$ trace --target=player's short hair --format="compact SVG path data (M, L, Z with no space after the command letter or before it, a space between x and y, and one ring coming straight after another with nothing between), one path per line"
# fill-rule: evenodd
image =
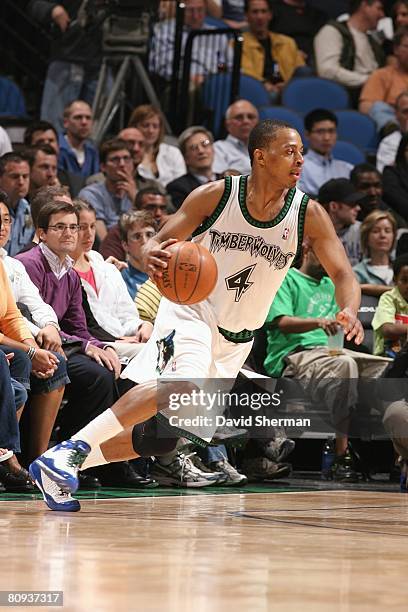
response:
M151 227L157 230L157 225L153 216L150 212L143 210L133 210L126 213L122 214L120 218L119 225L120 238L122 242L127 242L127 235L129 230L136 224L140 225L142 227Z
M254 151L257 149L265 148L269 142L273 141L276 137L277 132L282 129L295 129L293 126L286 122L281 120L273 120L267 119L261 121L254 127L249 136L248 149L251 165L253 164Z
M310 132L313 128L316 123L323 121L330 121L334 123L337 128L338 122L336 115L331 111L327 109L319 108L315 109L307 114L304 119L304 124L306 131Z
M58 140L58 134L56 128L51 123L46 121L40 120L41 121L36 121L29 124L26 129L24 135L24 144L27 146L32 146L32 137L35 132L44 132L50 130L54 132L57 142Z
M408 266L408 253L405 253L397 258L394 262L393 267L394 278L396 279L401 271L402 267Z

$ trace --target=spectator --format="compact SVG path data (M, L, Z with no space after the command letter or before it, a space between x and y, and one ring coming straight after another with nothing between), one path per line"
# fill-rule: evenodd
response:
M265 88L269 93L272 103L277 103L284 85L294 74L297 68L304 66L305 62L294 40L287 36L269 31L269 24L273 17L273 13L267 0L245 0L245 13L250 31L243 33L244 43L243 41L241 68L243 73L263 82Z
M151 214L143 210L138 211L133 211L128 214L123 215L120 222L120 236L122 241L123 247L127 254L129 268L122 270L122 276L126 284L130 296L134 300L140 286L148 280L148 276L144 270L142 258L142 250L147 241L155 236L156 230L154 219Z
M393 165L395 162L397 151L403 134L408 131L408 89L399 95L395 104L395 113L398 124L398 128L381 140L380 144L377 151L377 167L380 172L384 171L385 166Z
M364 220L360 229L363 259L359 264L355 265L353 269L361 286L362 293L369 295L379 296L390 289L393 284L393 272L391 264L391 253L395 245L397 228L396 222L393 216L386 211L374 210Z
M383 175L384 197L385 202L389 205L391 209L397 213L406 221L408 220L408 134L405 134L402 138L399 145L395 162L395 166L385 166Z
M207 11L209 15L215 18L223 20L230 28L239 29L245 28L248 25L245 19L244 6L244 0L207 0Z
M368 114L376 123L378 131L383 131L398 128L397 119L395 109L396 100L400 94L408 89L408 28L402 28L397 31L394 37L393 43L395 62L384 67L376 70L369 76L361 92L359 106L360 113Z
M28 162L22 155L13 152L4 154L0 159L0 188L7 194L12 221L12 225L10 239L6 247L8 254L12 257L19 252L31 239L34 233L29 204L26 199L29 189L29 182L30 170Z
M117 340L108 344L113 347L120 358L132 359L139 351L140 343L147 342L152 330L152 325L140 319L134 302L129 295L126 285L120 273L114 265L105 262L100 254L91 250L95 239L96 227L96 218L95 211L91 205L78 199L74 202L75 208L79 215L79 230L77 246L73 255L75 260L74 268L81 279L81 283L86 293L91 310L98 324ZM134 240L134 234L131 230L129 234L129 241ZM139 243L144 244L144 240L138 240Z
M392 8L392 15L395 29L402 27L408 27L408 0L397 0L394 4Z
M161 185L165 186L171 181L184 174L186 169L184 161L180 152L176 147L167 144L163 142L164 134L164 126L163 117L160 110L151 105L142 105L135 108L129 120L129 127L135 127L141 131L145 139L145 149L142 162L138 167L138 173L146 179L150 179L157 180Z
M314 7L306 0L273 0L272 4L273 18L271 26L274 31L292 37L295 41L307 62L311 65L313 56L313 40L318 31L328 21L328 15L324 12Z
M28 198L30 202L36 194L40 188L48 186L59 186L59 182L57 176L57 156L55 150L49 145L37 145L36 147L26 150L25 154L30 166L30 183Z
M50 145L55 151L58 158L59 152L58 134L54 126L50 123L46 121L34 121L26 129L24 135L24 143L27 147L31 147L43 145ZM72 197L76 196L85 183L85 178L62 169L58 169L57 176L60 183L67 186Z
M386 367L386 363L375 361L373 357L345 349L339 356L329 355L327 349L328 336L336 334L339 326L335 318L339 309L336 303L334 285L325 272L309 244L304 244L304 259L299 270L291 269L281 286L270 309L266 322L267 340L267 355L263 365L270 376L294 376L301 384L313 402L322 403L329 408L336 431L336 458L332 468L332 477L336 480L356 480L356 475L351 459L347 433L350 414L358 399L357 383L360 376L376 377L380 375Z
M83 188L78 196L91 203L96 211L97 221L96 229L98 238L102 240L106 237L108 229L117 223L121 214L128 211L131 207L137 193L137 189L133 174L134 170L134 165L131 151L123 140L113 139L103 142L100 148L101 169L105 177L104 183L94 183Z
M196 125L190 127L183 131L179 137L178 143L187 167L187 173L168 184L167 189L169 194L176 209L180 208L183 202L190 192L201 185L220 178L213 170L214 155L213 138L212 134L205 127Z
M358 192L349 180L343 178L341 179L333 179L324 184L320 189L318 195L318 200L324 207L328 213L333 223L337 234L343 245L352 266L356 265L361 260L362 256L360 238L360 229L361 223L357 220L357 216L360 210L360 203L365 196L365 194Z
M374 330L374 355L384 355L394 358L401 348L407 337L408 325L398 320L398 315L408 315L408 253L396 259L393 266L395 287L391 290L387 291L381 296L372 322L372 326Z
M51 52L51 60L48 67L41 105L41 119L49 121L61 130L64 107L73 100L80 99L92 105L102 58L102 32L100 22L96 17L95 11L91 13L79 8L83 5L76 0L62 0L58 2L50 0L30 0L26 9L28 14L45 28L52 27L56 34L52 37Z
M301 190L312 196L316 195L322 185L331 179L344 178L349 178L353 166L347 162L333 157L333 149L337 140L337 116L332 112L325 109L316 109L307 114L304 120L306 135L309 142L309 147L307 152L304 157L304 163L300 180L298 185Z
M134 206L136 210L145 211L154 217L154 225L158 230L168 218L167 211L167 204L166 197L161 190L156 187L146 187L138 192L135 199ZM114 257L123 262L126 258L126 252L123 246L123 242L120 235L119 222L108 230L108 232L100 247L100 252L104 258Z
M158 22L154 27L149 62L150 73L157 75L167 83L171 81L175 42L176 20L172 19ZM206 75L218 72L218 65L220 61L229 60L231 53L226 36L217 35L211 44L201 44L200 40L196 39L193 44L191 58L191 72L193 84L200 84L204 79ZM206 0L185 0L184 25L182 30L181 53L184 57L184 51L189 32L199 30L211 30L215 27L205 23L206 11Z
M4 128L0 127L0 157L7 153L11 152L12 148L10 140L8 134Z
M355 92L360 90L372 72L384 64L384 55L381 47L369 32L375 30L380 19L384 16L382 0L350 0L350 18L345 22L331 21L322 28L316 36L314 46L318 76L336 81Z
M228 107L225 117L225 123L228 134L227 138L223 140L219 140L214 143L214 161L213 168L215 172L221 174L228 170L233 169L237 171L241 174L250 174L251 168L248 150L248 143L249 135L252 130L259 121L259 116L258 111L255 106L246 100L239 100Z
M58 168L86 178L87 177L99 171L99 164L98 151L89 139L92 128L92 110L87 102L80 100L75 100L67 105L64 109L63 122L65 133L60 135L59 140L59 145L60 149L59 153Z

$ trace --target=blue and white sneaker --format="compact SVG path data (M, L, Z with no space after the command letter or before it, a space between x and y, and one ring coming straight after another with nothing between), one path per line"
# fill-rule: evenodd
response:
M74 440L70 439L59 444L48 450L40 456L30 465L30 471L33 466L37 466L64 491L73 493L77 490L79 485L78 476L78 471L84 462L91 449L88 444L80 440Z
M71 497L70 493L63 491L57 483L49 478L45 472L41 469L39 465L34 462L30 465L29 472L31 477L41 491L45 502L50 509L56 511L75 512L80 510L80 503Z

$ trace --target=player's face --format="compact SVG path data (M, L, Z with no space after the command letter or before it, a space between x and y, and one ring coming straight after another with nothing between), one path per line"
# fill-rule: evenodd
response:
M270 178L282 188L290 188L295 186L300 177L303 164L303 144L299 133L293 129L285 128L277 131L273 140L271 140L267 148L255 150L254 157L257 164L267 170Z
M311 149L322 155L330 154L337 140L337 130L336 125L333 121L327 120L323 120L315 123L310 131L306 134L309 141L309 145Z
M78 241L77 248L76 252L82 254L83 252L87 252L92 249L95 240L96 230L96 214L92 211L88 211L84 210L79 213L79 224Z
M396 279L396 284L402 296L405 300L408 300L408 266L403 266L400 271Z
M0 202L0 215L1 219L0 238L0 247L4 247L7 242L8 242L10 234L11 228L12 219L8 208L5 204Z

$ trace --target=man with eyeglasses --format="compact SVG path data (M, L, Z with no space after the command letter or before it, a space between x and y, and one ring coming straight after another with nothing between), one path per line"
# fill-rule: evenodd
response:
M196 125L190 127L183 131L179 137L178 142L179 147L184 157L188 172L184 175L167 184L167 190L171 198L175 208L179 209L185 199L195 188L220 178L213 168L214 157L213 136L205 127Z
M3 155L0 159L0 189L4 191L8 197L12 224L10 238L5 248L10 256L16 255L31 239L34 233L33 225L30 210L30 206L26 198L29 190L30 174L30 169L29 164L25 157L20 154L14 152L10 152Z
M225 117L225 123L228 135L225 139L214 142L214 150L215 154L213 167L214 171L221 174L228 170L234 169L240 174L249 174L251 170L248 148L248 143L249 135L252 130L259 121L259 116L258 111L255 106L246 100L239 100L228 107Z
M127 255L128 267L121 272L130 295L134 300L141 285L148 280L148 276L144 269L142 258L142 252L146 243L156 235L156 229L153 216L148 212L144 210L137 210L123 215L119 223L120 236L123 248Z
M304 164L301 178L299 182L299 188L310 196L315 197L323 184L332 179L343 178L349 178L353 165L345 161L337 159L333 156L333 149L337 140L337 118L334 113L326 109L316 109L306 115L304 121L306 136L308 143L308 150L304 157Z
M104 182L91 184L82 189L79 194L79 198L84 199L93 205L96 211L97 225L96 229L98 238L102 241L106 236L109 228L117 224L120 215L131 209L137 192L137 188L134 176L134 163L132 153L127 143L120 139L111 139L101 144L100 151L101 169L105 177Z

